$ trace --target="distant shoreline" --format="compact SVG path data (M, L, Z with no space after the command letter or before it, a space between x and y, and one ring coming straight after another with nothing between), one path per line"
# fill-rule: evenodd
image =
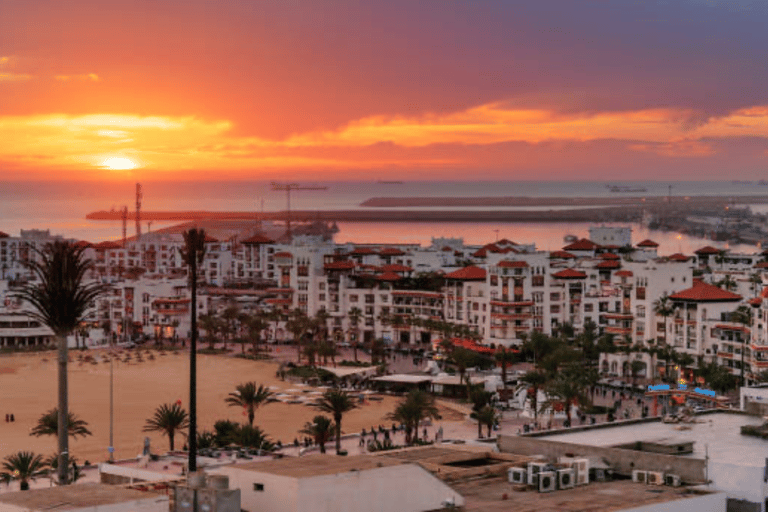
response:
M633 196L597 197L522 197L518 196L496 197L374 197L361 203L361 207L471 207L485 206L489 207L534 206L602 205L607 206L617 206L636 205L643 206L672 204L704 207L709 206L734 203L739 204L763 204L768 203L768 195L741 195L739 196Z

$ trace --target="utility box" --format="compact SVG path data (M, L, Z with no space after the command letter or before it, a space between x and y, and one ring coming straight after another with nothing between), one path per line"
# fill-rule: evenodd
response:
M195 499L197 500L197 512L241 512L241 500L240 489L229 489L229 478L224 475L213 475L207 476L201 472L196 472L189 475L187 483L176 487L175 498L175 512L193 512Z

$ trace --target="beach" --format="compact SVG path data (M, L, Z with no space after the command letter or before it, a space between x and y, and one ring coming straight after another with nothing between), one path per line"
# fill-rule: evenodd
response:
M189 410L189 354L141 350L143 362L136 362L136 350L123 351L120 362L114 362L114 442L116 459L133 458L142 451L144 437L150 437L152 453L163 453L169 449L167 437L157 432L142 432L146 419L152 416L157 406L181 400L182 408ZM33 437L28 434L43 413L55 407L57 402L57 376L54 351L30 354L10 354L0 357L0 459L22 449L49 456L56 451L56 436ZM252 361L228 356L198 355L198 430L212 430L214 422L221 419L243 422L248 421L242 409L228 406L224 400L237 384L249 381L274 387L275 392L292 390L291 394L310 397L309 388L276 377L277 363L270 361ZM93 435L70 440L70 452L80 461L98 462L108 459L109 433L109 362L78 362L79 351L71 351L69 369L69 410L87 422ZM262 428L271 440L292 443L299 430L319 412L308 405L274 402L257 409L254 424ZM342 424L344 433L354 433L380 424L391 425L384 417L395 408L398 398L384 395L380 401L368 401L359 408L345 415ZM83 351L98 361L105 352L100 350ZM184 445L185 437L178 435L175 440L177 450ZM5 414L13 413L15 418L13 423L4 422ZM131 354L132 362L121 362L127 353ZM156 360L148 360L147 353L153 354Z

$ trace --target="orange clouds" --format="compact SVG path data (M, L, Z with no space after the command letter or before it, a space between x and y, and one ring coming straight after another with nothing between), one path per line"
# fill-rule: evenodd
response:
M473 148L508 143L536 145L546 142L562 142L576 145L605 140L623 143L626 151L650 152L663 157L706 157L716 153L709 141L745 137L768 138L768 106L759 106L738 110L724 116L701 119L696 112L682 109L651 109L631 111L561 113L549 110L510 108L499 102L444 115L404 116L373 116L351 122L336 130L303 133L280 139L235 135L232 121L211 121L189 116L144 116L119 114L8 116L0 117L0 160L11 163L18 168L38 168L43 161L48 168L103 169L106 160L136 163L136 169L122 169L125 173L173 176L179 170L217 170L237 172L255 169L313 169L333 175L334 171L353 168L473 166Z

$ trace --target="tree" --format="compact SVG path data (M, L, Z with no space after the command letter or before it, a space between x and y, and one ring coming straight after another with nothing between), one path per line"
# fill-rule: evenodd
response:
M404 399L400 401L393 412L387 415L388 420L395 421L404 425L406 429L406 443L410 445L418 441L418 431L420 423L427 418L440 419L439 410L435 403L435 399L431 394L421 390L411 390Z
M163 404L157 408L153 416L147 420L142 431L147 432L157 431L167 435L169 440L170 450L174 451L174 438L175 434L189 427L189 418L186 411L177 403L172 404Z
M190 409L189 418L186 424L189 428L188 436L189 442L188 471L193 472L197 470L197 436L196 432L197 422L196 397L196 386L197 380L196 376L197 332L197 294L198 266L202 265L205 253L205 230L193 228L183 233L185 243L185 247L181 252L182 259L187 266L191 292L190 322L191 326L190 341ZM173 437L170 433L171 447L173 446Z
M275 445L268 439L266 434L263 430L256 426L246 425L237 425L235 429L230 432L226 441L243 447L254 448L259 450L272 451Z
M53 436L58 435L58 408L53 408L45 413L39 418L35 427L30 431L30 435L39 437L44 435ZM85 437L93 434L87 427L88 423L81 419L71 412L68 412L68 418L67 427L68 435L74 438L81 436Z
M344 414L352 410L358 408L350 395L341 389L335 388L325 392L322 397L313 406L319 410L331 414L335 423L336 445L336 452L338 455L341 450L341 423Z
M485 425L484 420L488 420L487 412L486 408L490 407L493 410L493 393L479 389L478 389L471 393L470 398L473 404L470 417L478 421L478 438L482 438L482 426ZM493 420L492 424L496 422ZM489 431L489 438L490 436L490 429Z
M556 402L561 402L563 403L569 426L571 423L571 405L579 404L583 407L590 403L590 399L587 390L590 384L587 379L582 367L573 364L566 367L545 385L545 391L548 399L540 407L541 411L550 408L552 411Z
M303 311L299 309L295 309L291 314L286 324L286 329L292 333L297 347L297 363L301 364L302 340L312 327L312 322Z
M502 345L499 349L494 355L496 361L500 364L501 368L501 372L503 389L506 389L507 371L507 365L517 362L517 355L512 351L507 349Z
M224 322L219 318L213 314L204 314L199 316L199 327L206 331L205 339L209 344L209 349L214 350L214 345L217 340L217 334L223 331L224 326Z
M539 389L547 382L546 376L542 373L536 370L532 370L525 373L521 380L531 386L532 390L531 399L531 403L534 414L534 420L538 421L538 406L537 408L538 393Z
M236 323L240 315L240 308L236 303L232 303L224 309L221 315L223 322L223 331L225 335L225 339L230 339L236 333Z
M254 382L248 382L236 386L236 392L229 394L225 401L228 405L233 406L242 407L246 410L248 417L249 425L253 425L255 414L255 410L260 406L268 401L274 394L266 387L260 384L258 385Z
M20 490L24 491L29 489L29 480L44 474L46 467L42 455L31 452L22 451L6 456L1 467L5 470L0 476L7 481L14 479L20 480Z
M332 438L334 430L334 424L329 418L323 415L316 415L311 423L307 421L300 433L310 436L319 447L322 454L326 453L325 444Z
M261 334L269 326L267 317L263 313L259 312L243 320L248 330L248 336L252 342L254 355L257 353L259 345L261 344Z
M490 405L486 405L481 409L474 413L474 417L478 422L478 437L482 438L482 426L487 426L487 437L491 437L493 428L501 417L494 407Z
M58 371L58 421L59 485L68 484L68 436L66 430L68 414L68 390L67 367L68 357L67 338L78 326L93 302L108 289L107 285L96 283L85 283L86 274L92 269L92 263L84 258L84 248L69 242L57 241L46 245L42 251L34 250L36 257L25 263L37 280L25 285L14 295L32 307L28 315L44 324L53 331L58 347L57 367Z
M636 359L631 361L630 366L633 387L636 385L636 380L637 376L641 370L645 368L645 363Z
M727 291L734 291L737 287L737 283L734 279L730 274L725 274L724 278L716 283L717 286Z
M664 321L664 340L666 344L670 344L667 335L668 330L667 321L668 317L674 313L674 305L666 294L664 294L658 299L653 303L654 311L655 314L663 317Z
M465 375L467 368L471 366L476 361L477 357L475 353L467 349L460 347L453 349L450 355L450 360L455 366L460 378L459 384L465 382ZM469 398L469 388L468 390L467 398Z

